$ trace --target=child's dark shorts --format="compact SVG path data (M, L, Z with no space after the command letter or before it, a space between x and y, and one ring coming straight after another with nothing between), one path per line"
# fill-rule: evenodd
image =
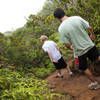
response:
M86 70L88 67L87 63L87 59L88 57L91 61L92 62L96 60L97 60L100 55L95 45L94 47L89 50L88 52L83 55L78 57L79 61L79 69L82 70Z
M61 57L58 61L57 63L53 62L55 66L56 69L59 70L67 67L67 65L63 58Z

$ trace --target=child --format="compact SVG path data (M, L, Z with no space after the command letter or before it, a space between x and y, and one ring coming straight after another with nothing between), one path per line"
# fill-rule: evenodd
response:
M62 78L63 76L61 73L61 69L66 68L70 76L71 74L71 77L73 73L71 71L69 67L64 60L61 54L60 49L54 41L51 41L47 39L49 38L45 35L42 35L40 38L40 39L43 43L42 49L47 53L48 53L48 55L55 66L58 74L57 77L58 77Z

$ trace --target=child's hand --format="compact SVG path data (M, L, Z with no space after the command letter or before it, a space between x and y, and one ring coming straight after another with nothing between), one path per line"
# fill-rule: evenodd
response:
M53 58L53 62L58 63L58 60L54 59Z

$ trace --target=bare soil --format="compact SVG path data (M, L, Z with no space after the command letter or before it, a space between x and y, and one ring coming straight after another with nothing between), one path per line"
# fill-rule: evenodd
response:
M70 76L69 75L65 69L62 69L62 74L65 76L62 78L56 78L57 73L55 72L53 72L50 76L45 79L47 81L48 81L51 87L52 88L56 91L63 91L70 94L75 97L75 100L100 100L100 89L96 90L89 90L88 87L89 83L90 85L90 80L83 74L76 74L73 76L72 77ZM100 84L100 76L96 76L95 78L97 79ZM69 66L72 61L71 59L68 63L69 63Z

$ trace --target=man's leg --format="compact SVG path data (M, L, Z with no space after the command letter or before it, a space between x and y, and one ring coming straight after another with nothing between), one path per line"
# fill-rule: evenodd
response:
M96 82L96 80L95 80L93 75L89 69L88 68L84 71L85 73L92 82ZM98 61L100 61L100 55L98 58Z
M92 83L88 85L88 88L91 89L99 89L100 87L100 86L96 80L94 78L92 74L89 69L87 69L84 71L85 73L92 82Z
M96 82L96 81L93 76L91 72L88 68L87 65L88 67L87 62L87 54L83 54L85 55L79 56L79 69L84 71L84 72L87 76L92 82Z
M88 54L88 57L92 62L96 60L97 58L99 62L100 60L100 55L96 47L95 46L90 50L89 50L87 54ZM100 87L100 86L96 80L94 78L92 74L88 69L87 72L86 70L87 75L92 82L88 87L91 89L99 89Z
M86 57L87 59L87 54L85 54L79 57L79 69L84 71L84 72L91 81L91 84L88 85L88 88L91 89L96 89L100 88L99 84L98 83L95 79L93 75L89 69L87 67L87 61Z
M100 61L100 55L98 58L98 61Z
M89 69L87 68L84 72L92 82L96 82L96 80L95 80L93 75Z

